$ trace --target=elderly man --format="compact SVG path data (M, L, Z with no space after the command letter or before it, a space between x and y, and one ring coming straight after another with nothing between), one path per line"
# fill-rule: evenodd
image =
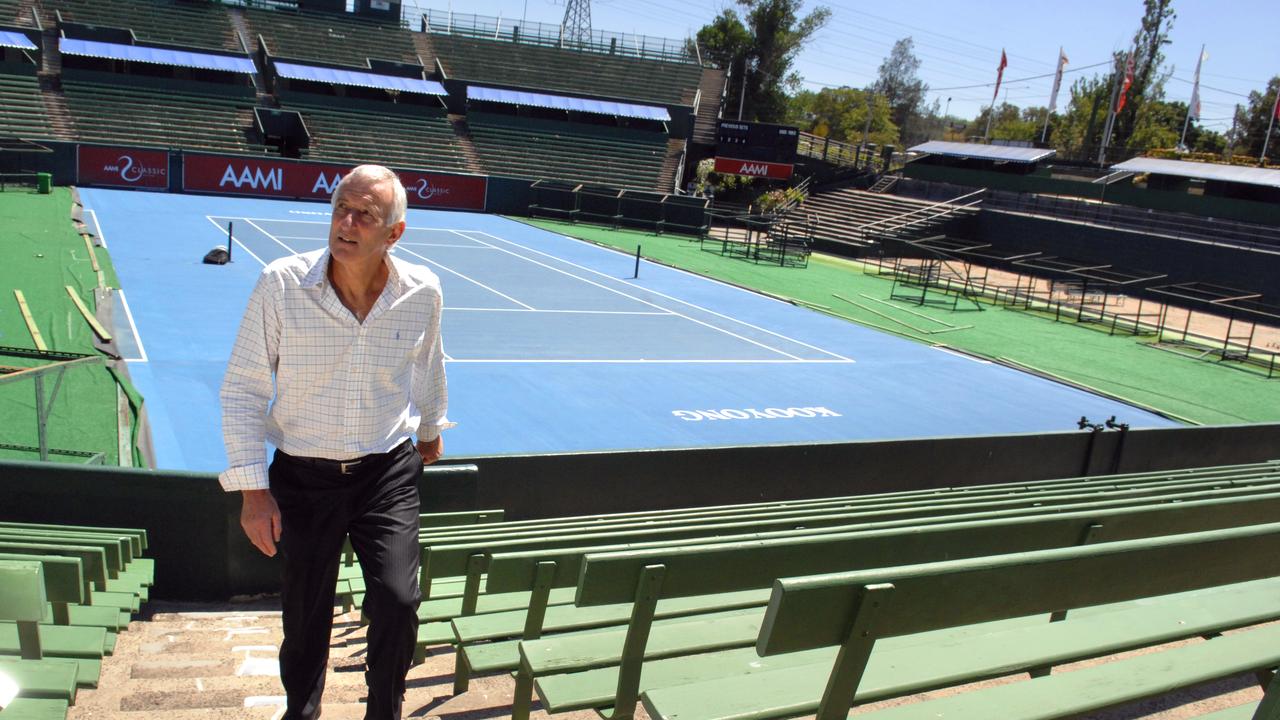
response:
M338 564L344 538L349 535L365 576L366 593L363 610L369 622L366 676L368 691L366 719L399 718L417 629L419 479L423 465L436 461L443 451L441 431L453 424L446 420L447 397L440 331L442 296L438 278L426 268L401 261L389 253L405 231L406 193L396 174L384 167L364 165L345 175L334 193L327 249L276 260L264 270L250 297L222 386L223 430L230 468L219 476L224 489L242 493L241 524L250 541L267 556L283 555L283 642L280 652L280 675L287 694L286 720L318 718L328 656ZM265 460L265 440L278 448L269 467Z

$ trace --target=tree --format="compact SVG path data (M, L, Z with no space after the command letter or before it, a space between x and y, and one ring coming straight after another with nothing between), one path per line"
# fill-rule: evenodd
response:
M923 101L929 87L916 75L922 62L914 55L913 38L907 37L898 40L880 66L877 80L872 87L873 91L887 98L891 110L893 123L901 130L903 143L911 143L924 137L918 137Z
M1162 100L1164 84L1168 77L1168 73L1162 73L1161 68L1164 61L1163 46L1170 43L1169 36L1176 14L1172 8L1172 0L1144 0L1144 13L1139 29L1134 37L1134 67L1132 84L1128 91L1126 105L1115 119L1112 142L1114 146L1140 150L1149 146L1132 143L1136 130L1145 123L1141 116L1149 103ZM1124 68L1122 63L1118 70L1119 76L1123 78Z
M733 9L727 9L710 24L700 29L697 36L713 63L739 75L739 82L745 82L745 101L744 119L768 122L778 122L784 119L788 111L786 87L798 85L799 79L790 69L794 59L804 45L830 18L830 9L820 6L800 18L800 0L737 0L744 13L745 23ZM730 90L742 93L742 85L734 84Z
M818 92L802 91L791 96L785 121L813 134L844 142L861 143L864 130L868 131L868 141L882 145L897 143L899 130L892 122L889 104L885 97L866 90L842 87L838 88L825 88ZM869 108L871 123L867 123Z
M1239 140L1235 147L1235 152L1257 158L1261 155L1277 96L1280 91L1280 76L1274 76L1268 82L1262 92L1254 91L1250 92L1248 105L1237 118ZM1273 128L1270 142L1267 146L1267 161L1273 163L1280 162L1280 132ZM1280 120L1274 124L1280 128Z

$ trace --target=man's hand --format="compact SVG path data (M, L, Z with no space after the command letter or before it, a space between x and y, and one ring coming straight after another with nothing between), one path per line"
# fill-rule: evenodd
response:
M442 456L443 450L443 443L442 436L438 435L434 440L417 442L416 448L421 456L424 466L429 465L435 462Z
M282 526L281 515L276 502L268 490L244 490L242 496L241 525L248 539L265 555L272 558L276 553L276 544L281 538Z

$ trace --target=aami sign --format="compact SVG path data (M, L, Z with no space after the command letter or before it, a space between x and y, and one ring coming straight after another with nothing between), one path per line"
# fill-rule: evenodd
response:
M187 191L283 198L328 200L345 173L351 169L350 165L307 163L281 159L240 157L198 154L185 154L183 171L183 189ZM486 203L487 177L477 176L397 171L407 191L409 205L417 207L432 207L483 211Z
M714 172L725 174L733 174L783 180L791 178L793 170L793 165L755 160L743 160L724 157L715 157Z
M169 185L168 166L169 156L167 151L108 146L88 146L80 145L77 152L77 185L122 187L155 190L167 190Z

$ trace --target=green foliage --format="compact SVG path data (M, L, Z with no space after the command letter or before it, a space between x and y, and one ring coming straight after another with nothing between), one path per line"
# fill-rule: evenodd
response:
M761 194L756 199L754 204L764 213L776 212L787 206L801 202L808 197L806 192L794 187L771 190Z
M1262 92L1252 91L1249 96L1248 105L1236 120L1240 139L1235 148L1235 152L1250 156L1256 160L1261 155L1268 129L1271 125L1271 114L1275 106L1277 94L1280 90L1280 76L1274 76L1267 83ZM1271 142L1267 144L1267 161L1271 163L1280 162L1280 133L1273 128ZM1280 127L1280 121L1275 124Z
M798 85L799 79L791 70L792 63L803 46L830 18L830 9L820 6L800 17L801 0L737 0L744 14L740 17L733 9L725 9L712 23L701 28L696 35L711 63L730 70L736 80L731 78L730 99L739 98L745 81L745 98L744 119L766 122L782 122L788 111L786 87Z
M885 97L891 109L891 121L902 132L904 141L909 143L926 138L919 136L922 129L923 101L929 87L917 75L921 63L914 53L913 41L910 36L897 41L889 54L879 67L877 80L872 88L874 92Z
M861 143L869 114L871 115L867 141L882 145L898 143L899 129L891 119L891 109L887 97L869 91L845 87L823 89L817 92L800 91L789 99L785 121L815 135L844 142Z
M991 125L990 137L995 140L1038 141L1040 137L1043 119L1046 108L1040 107L1032 107L1023 109L1008 103L1003 103L995 109L995 115ZM964 132L967 137L980 136L986 131L987 119L990 113L990 108L984 108L977 118L968 124Z

